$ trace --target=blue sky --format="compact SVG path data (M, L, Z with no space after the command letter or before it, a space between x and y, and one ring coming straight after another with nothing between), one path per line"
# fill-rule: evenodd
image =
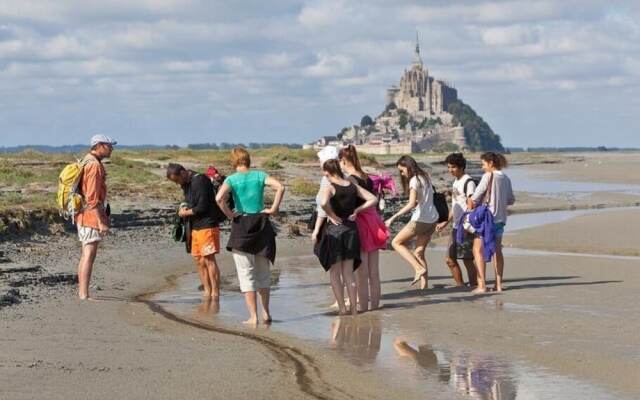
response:
M94 132L109 134L126 144L184 144L202 142L309 142L321 135L334 134L344 126L358 122L363 114L377 115L383 108L385 88L397 83L404 68L411 63L416 30L420 32L423 60L433 76L451 81L458 89L460 97L476 109L509 146L536 146L599 145L640 147L640 91L640 6L637 1L548 0L477 1L348 1L338 0L296 1L282 0L233 2L204 0L70 0L66 1L0 0L0 145L83 143Z

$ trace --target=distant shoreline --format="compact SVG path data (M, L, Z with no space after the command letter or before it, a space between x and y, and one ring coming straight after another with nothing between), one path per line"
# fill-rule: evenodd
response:
M275 147L288 147L294 149L302 148L302 145L297 143L274 143L262 144L248 143L250 144L240 143L235 144L229 143L223 143L219 144L189 144L185 146L171 145L154 145L150 144L134 145L117 145L120 150L148 150L171 149L208 150L227 150L237 146L242 146L251 149L261 148L264 149ZM640 148L628 147L608 147L604 146L584 147L574 147L569 146L565 147L506 147L506 153L566 153L573 152L577 153L600 152L627 152L640 151ZM38 145L0 146L0 154L6 154L17 153L30 150L45 153L75 153L87 151L88 145L75 144L77 145L64 145L60 146Z

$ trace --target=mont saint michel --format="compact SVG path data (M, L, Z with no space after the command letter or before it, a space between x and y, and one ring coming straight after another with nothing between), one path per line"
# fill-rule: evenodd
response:
M308 147L320 148L330 144L341 146L352 144L358 145L361 151L374 154L403 154L430 151L481 150L503 150L499 136L494 133L488 124L458 97L458 90L451 83L432 76L423 61L417 36L412 64L405 70L398 84L388 88L386 92L386 105L383 112L373 119L366 114L358 124L343 128L337 135L321 137L318 141Z

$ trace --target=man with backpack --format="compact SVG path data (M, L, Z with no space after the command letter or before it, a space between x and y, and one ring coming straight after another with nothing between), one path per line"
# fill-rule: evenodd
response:
M452 274L457 286L464 286L464 281L460 267L457 260L462 259L468 274L468 282L471 287L477 286L476 270L474 262L473 251L473 237L469 233L462 244L457 244L456 239L457 230L464 228L458 225L458 220L463 213L467 210L467 199L472 196L476 188L476 182L465 172L466 166L466 160L462 153L452 153L447 156L445 160L450 174L455 178L452 189L452 205L448 220L440 223L435 227L438 232L442 231L449 223L453 221L453 226L452 233L449 239L447 256L445 260Z
M106 172L101 160L110 157L114 146L118 143L110 137L105 135L94 135L91 139L91 150L81 161L82 169L77 188L83 199L83 205L74 217L77 225L79 239L82 244L82 254L78 266L79 298L83 300L91 300L89 293L89 286L99 243L109 231L109 217L110 211L107 199Z
M178 213L178 217L189 219L190 233L186 235L191 238L190 251L195 260L204 290L204 297L211 298L217 301L219 297L220 275L215 255L220 252L220 237L219 224L227 218L215 202L215 192L211 181L206 175L185 169L182 165L170 163L166 172L167 179L181 186L185 197L186 207L181 207Z

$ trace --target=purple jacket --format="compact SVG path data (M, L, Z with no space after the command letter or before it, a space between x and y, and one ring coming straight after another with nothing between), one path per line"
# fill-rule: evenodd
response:
M493 220L493 215L491 211L487 206L483 204L471 211L463 214L458 221L458 226L462 228L465 216L469 215L469 224L475 229L475 233L482 237L483 241L483 253L485 262L489 262L496 251L496 232ZM456 243L461 244L464 240L465 229L457 229L456 236Z

